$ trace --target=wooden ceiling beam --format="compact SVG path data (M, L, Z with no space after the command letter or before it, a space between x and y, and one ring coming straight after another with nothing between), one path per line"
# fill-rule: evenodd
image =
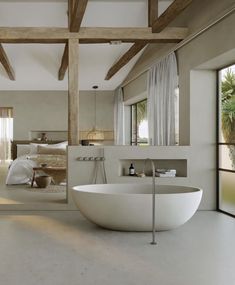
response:
M79 32L80 26L81 28L81 23L87 6L88 0L76 0L74 4L72 15L72 17L70 27L70 31L73 32Z
M82 20L85 12L88 1L89 0L69 0L69 28L70 32L79 32L81 25ZM58 78L59 80L63 80L65 76L66 71L68 67L68 43L66 43L64 51L61 62L61 65L58 74Z
M74 1L76 0L68 0L68 26L70 27L72 20L72 15L74 8Z
M139 40L133 39L121 39L117 38L112 40L105 38L104 39L100 38L95 39L89 38L85 39L78 40L80 44L105 44L110 43L110 42L115 40L120 41L123 43L133 43L138 42L157 43L178 43L183 39L174 38L176 39L147 39L149 40L143 39L144 40L137 39ZM14 40L16 39L3 39L5 40L0 40L1 43L14 44L66 44L68 40L64 39L65 40L60 40L40 39L24 39L18 40L20 39Z
M153 22L152 27L152 32L155 33L159 33L165 29L179 14L191 4L192 0L175 0L157 19Z
M37 43L41 42L56 43L62 43L67 41L69 37L69 32L68 28L60 28L40 27L0 27L0 42L3 43L33 43L37 42Z
M135 43L114 65L110 68L105 78L105 80L109 80L110 79L124 66L136 55L146 46L146 43Z
M61 62L61 65L59 69L58 76L58 80L63 80L68 66L68 42L65 46L64 51Z
M0 43L0 62L3 66L10 79L14 81L15 79L15 75L14 71L12 67L5 51L2 45Z
M110 40L103 38L105 39L99 38L95 39L89 38L85 39L80 39L79 42L81 44L105 44L110 43L113 41L120 41L123 43L135 43L139 42L139 43L143 42L148 43L179 43L182 39L177 38L173 39L172 38L166 39L151 39L147 40L143 39L142 40L138 39L139 40L131 39L121 39L121 40L118 38Z
M101 27L94 28L82 27L78 35L79 40L90 40L88 39L97 40L105 40L108 42L115 40L135 42L138 41L167 40L181 40L185 38L188 34L188 28L168 27L160 33L152 33L151 27L141 28L99 28ZM71 33L71 37L72 35L74 33Z
M102 43L106 42L108 43L113 40L119 40L125 42L135 42L139 41L152 42L174 42L182 40L188 35L188 29L179 27L169 27L165 28L162 32L158 33L152 33L151 28L147 27L148 28L113 28L109 27L109 28L98 27L94 28L86 27L81 27L78 33L73 32L69 32L68 28L45 28L23 27L25 28L12 27L8 28L4 27L0 29L0 43L61 43L66 43L70 39L77 39L81 42L89 42Z
M154 22L158 17L158 0L148 0L148 26L151 27Z

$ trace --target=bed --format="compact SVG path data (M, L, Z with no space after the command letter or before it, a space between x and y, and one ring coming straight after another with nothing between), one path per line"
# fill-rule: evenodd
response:
M66 167L66 152L67 142L62 142L54 144L50 142L50 144L44 143L29 143L27 144L18 142L16 145L11 147L15 150L12 153L12 157L15 158L11 164L9 168L6 180L6 185L23 184L27 184L31 182L33 174L33 168L45 164L52 167Z

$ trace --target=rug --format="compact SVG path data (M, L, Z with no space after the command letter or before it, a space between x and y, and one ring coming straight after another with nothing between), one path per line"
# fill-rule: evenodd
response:
M35 186L33 187L30 186L24 190L26 190L32 192L50 193L61 193L66 192L66 186L62 185L51 185L46 188L40 188Z

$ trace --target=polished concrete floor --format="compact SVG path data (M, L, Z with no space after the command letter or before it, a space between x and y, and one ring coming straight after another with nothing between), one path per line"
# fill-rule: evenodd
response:
M214 285L235 284L235 219L213 211L200 211L187 223L180 228L170 231L157 233L158 245L154 246L149 244L151 233L133 233L109 231L99 228L85 220L78 211L65 211L63 212L0 212L0 251L1 255L0 262L0 283L4 285L76 285L155 285Z

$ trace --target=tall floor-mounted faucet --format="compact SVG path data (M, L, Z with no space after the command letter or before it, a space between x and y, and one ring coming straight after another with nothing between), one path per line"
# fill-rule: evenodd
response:
M151 243L152 245L156 245L155 230L155 198L156 194L155 187L155 165L153 160L149 158L146 158L145 161L144 168L143 172L145 173L145 170L146 162L149 161L151 162L152 170L152 239Z

